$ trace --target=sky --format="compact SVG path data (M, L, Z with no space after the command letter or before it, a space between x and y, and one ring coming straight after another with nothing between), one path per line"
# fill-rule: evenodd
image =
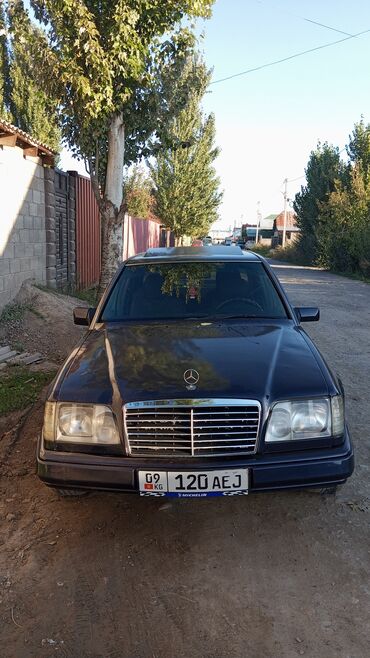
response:
M343 148L354 125L362 116L370 123L370 30L369 33L249 74L211 85L204 101L204 110L215 114L217 134L216 141L221 150L216 166L224 193L218 229L256 220L258 201L263 216L283 210L283 180L288 177L288 196L292 199L304 181L304 171L310 152L317 144L318 140L327 141ZM211 20L200 22L199 29L204 31L203 49L207 65L213 68L213 81L347 37L340 32L354 34L370 28L370 3L366 0L234 0L216 0ZM62 160L63 167L74 168L69 157L65 153ZM317 21L340 31L319 26L307 21Z

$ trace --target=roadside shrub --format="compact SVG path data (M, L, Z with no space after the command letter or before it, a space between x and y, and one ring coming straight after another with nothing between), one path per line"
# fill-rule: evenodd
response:
M251 250L266 258L270 257L270 255L272 251L270 246L257 243L259 244L255 244Z
M271 253L271 257L279 260L283 260L289 262L293 264L302 265L308 265L312 263L305 253L300 250L299 246L296 242L285 246L284 248L280 246L276 247Z
M153 184L151 180L147 175L144 169L138 165L134 165L126 175L124 181L124 195L125 201L129 215L146 219L149 215L153 207L153 201L152 190Z

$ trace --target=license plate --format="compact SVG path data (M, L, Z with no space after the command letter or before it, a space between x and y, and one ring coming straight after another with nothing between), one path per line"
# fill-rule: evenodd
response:
M202 471L191 472L185 471L176 472L172 471L167 472L163 471L139 471L139 487L140 495L145 496L165 496L183 498L195 497L200 498L211 496L221 496L244 495L248 494L249 482L249 469L237 469L235 470L224 470Z

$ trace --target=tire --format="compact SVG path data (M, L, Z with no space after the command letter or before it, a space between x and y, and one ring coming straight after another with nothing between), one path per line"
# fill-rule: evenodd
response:
M332 485L334 486L312 488L308 488L306 491L310 493L314 493L322 495L335 495L338 489L338 485Z
M82 489L58 489L60 488L56 489L60 497L82 497L88 495L91 493L87 491Z
M338 488L337 485L335 485L333 486L319 489L321 495L335 495L337 491Z

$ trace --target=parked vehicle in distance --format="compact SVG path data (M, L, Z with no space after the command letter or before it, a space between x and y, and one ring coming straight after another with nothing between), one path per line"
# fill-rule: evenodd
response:
M211 246L212 244L212 237L210 236L208 236L203 239L203 245L206 246Z
M350 477L354 464L353 450L344 414L344 393L341 380L334 376L300 323L319 320L319 310L315 307L293 308L267 261L256 254L234 247L194 248L156 248L127 260L119 269L96 308L75 308L74 323L86 326L88 331L63 365L50 390L46 401L43 430L37 446L37 472L42 481L66 494L92 489L133 492L143 495L180 497L231 496L263 491L312 487L330 490Z
M230 238L226 238L224 241L224 245L227 246L231 246L232 244L232 239Z
M201 239L196 239L192 241L192 247L202 247L203 245L203 240Z

